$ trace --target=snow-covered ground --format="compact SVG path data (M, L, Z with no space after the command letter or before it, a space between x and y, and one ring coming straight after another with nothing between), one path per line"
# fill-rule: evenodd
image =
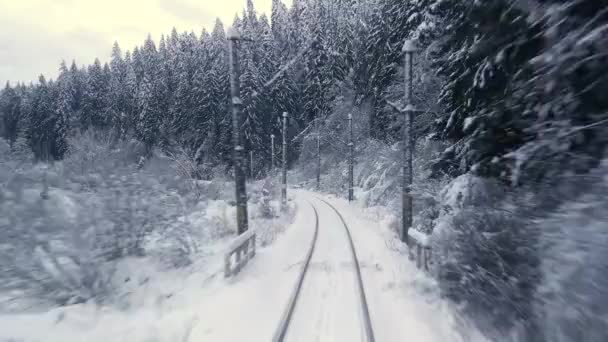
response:
M322 196L338 209L346 221L351 233L359 261L376 341L438 341L487 341L477 331L459 319L446 302L439 298L435 283L423 273L416 269L415 264L408 260L406 250L397 240L397 236L383 221L383 213L377 211L378 215L371 215L358 206L332 196ZM314 204L321 208L320 229L338 229L343 232L343 228L335 213L328 209L323 208L324 204L317 200ZM351 339L337 337L321 339L323 341L346 341ZM339 239L346 245L346 235L341 236L337 234L327 235ZM303 191L300 195L309 198L320 195ZM363 327L351 328L358 331Z
M103 308L85 304L56 309L43 313L0 315L0 341L227 341L270 341L297 279L314 233L314 215L311 203L317 208L319 215L319 233L317 245L287 337L287 341L358 341L362 335L361 317L352 262L344 228L334 211L314 197L320 195L305 191L296 191L294 200L297 210L295 221L270 245L260 248L256 256L238 276L227 280L223 278L221 253L212 253L201 272L187 273L174 272L162 274L164 282L180 289L165 296L153 296L158 300L122 310ZM339 199L324 196L341 212L350 228L358 255L373 326L377 341L485 341L480 335L457 319L448 305L438 297L434 282L418 271L396 241L396 237L380 218L372 218L359 208ZM213 246L219 251L225 247L225 239ZM162 293L162 288L148 290Z
M364 324L362 318L353 261L345 230L338 216L325 204L306 193L301 193L301 197L305 198L316 206L319 217L319 230L317 241L295 310L291 323L287 332L286 341L291 342L326 341L362 341Z

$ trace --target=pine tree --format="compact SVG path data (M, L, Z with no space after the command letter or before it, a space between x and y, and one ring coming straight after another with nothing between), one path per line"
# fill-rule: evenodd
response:
M130 132L134 132L138 114L137 109L137 100L138 88L137 77L133 65L130 52L128 50L125 55L125 61L126 71L124 85L125 87L123 92L125 103L125 118L123 130L123 133L126 137Z
M217 158L217 161L230 163L232 150L231 139L232 124L228 115L229 109L229 84L227 64L227 49L225 31L222 23L218 18L216 22L207 46L208 52L207 63L209 68L199 68L196 72L193 83L193 88L195 95L193 102L197 110L196 133L199 137L195 146L198 151L206 140L205 146L211 146L210 150L204 152L213 158L204 158L208 160Z
M16 90L10 86L8 81L5 87L0 94L0 105L1 129L2 137L7 140L12 148L12 147L18 136L20 127L21 115L21 99Z
M608 51L605 28L608 23L608 14L606 10L607 1L559 1L549 0L545 2L552 6L546 9L540 8L528 15L528 22L534 27L533 34L540 32L535 37L542 37L542 49L515 78L513 82L518 86L507 105L516 113L520 113L525 138L516 151L506 154L499 162L501 169L507 168L511 181L515 183L532 182L545 178L553 179L567 170L584 173L597 166L604 156L605 150L608 145L608 103L604 92L608 85L608 80L605 76L604 66L608 63Z
M473 169L481 174L499 176L503 170L495 163L496 158L500 158L521 145L526 138L525 128L520 111L514 109L508 102L508 94L512 94L512 79L531 58L538 54L541 45L535 29L529 26L524 13L510 5L509 1L495 0L482 3L463 3L455 4L444 12L451 26L440 52L443 58L439 71L440 76L445 77L446 81L439 98L446 110L446 115L439 123L441 135L457 143L444 154L442 160L438 165L445 171L460 173Z
M302 115L299 119L303 125L306 123L329 114L330 109L329 105L332 100L331 95L334 79L331 68L331 63L328 38L323 26L329 21L328 14L325 8L319 6L316 13L314 23L309 24L312 29L310 47L304 56L304 61L305 65L304 74L303 110Z
M98 58L93 65L88 67L86 75L86 82L83 103L83 114L81 118L80 127L82 131L90 128L100 129L104 129L108 127L110 123L107 113L108 105L109 69L104 71Z
M143 77L138 87L137 100L137 110L138 116L135 127L137 137L146 145L147 153L151 154L153 148L160 140L162 117L161 97L163 93L159 68L159 55L151 36L148 36L140 53L143 72Z
M109 102L109 114L112 128L117 139L120 139L124 137L126 133L127 107L127 95L125 91L127 72L127 65L122 56L122 52L117 42L115 42L112 50L112 54L110 64L111 69L110 74L109 89L108 89L110 101Z
M60 138L58 140L58 152L61 156L66 152L68 148L66 144L71 132L70 124L74 122L76 114L74 110L75 104L75 93L74 78L63 60L60 66L60 73L57 81L58 95L56 100L57 117L55 131Z
M56 127L57 116L54 104L55 95L53 82L47 82L43 75L39 79L39 84L34 87L32 91L32 97L29 118L26 129L26 136L35 156L38 160L49 161L56 157L61 157L57 144L61 138L57 136Z
M281 53L282 60L285 60L287 56L284 56L288 50L288 36L287 32L288 26L288 10L284 3L280 0L273 0L271 10L271 25L273 38L276 43L278 51L282 52Z

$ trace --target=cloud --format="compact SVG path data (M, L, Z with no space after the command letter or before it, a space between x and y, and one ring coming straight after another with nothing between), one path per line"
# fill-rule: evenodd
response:
M11 83L36 81L41 73L50 78L56 78L61 60L70 63L73 58L80 65L90 64L97 56L103 63L109 60L113 41L118 41L124 52L142 44L149 32L156 40L163 34L169 34L172 27L176 27L178 32L189 31L199 32L204 27L211 31L217 16L221 18L226 25L230 24L236 12L240 13L245 5L245 0L77 0L0 0L0 22L2 26L0 33L0 88L9 79ZM272 0L256 0L255 5L259 14L263 12L269 13Z
M183 0L158 0L160 8L170 13L177 18L186 21L194 23L199 23L208 22L214 20L215 16L188 2Z
M42 27L24 23L14 18L8 18L0 16L0 21L7 24L4 30L0 30L0 75L0 85L10 80L12 84L19 82L26 82L35 81L41 73L50 78L56 78L61 60L65 60L69 63L74 59L79 65L92 63L95 56L105 59L110 55L111 43L101 33L85 29L76 29L65 32L54 32L46 30Z

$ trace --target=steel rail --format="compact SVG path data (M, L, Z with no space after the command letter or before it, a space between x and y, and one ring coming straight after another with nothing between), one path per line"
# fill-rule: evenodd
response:
M283 342L286 336L290 321L293 315L302 286L317 242L319 221L317 210L313 204L309 202L314 211L315 217L315 229L311 245L307 253L304 265L301 270L295 287L289 299L288 303L273 337L272 342Z
M353 259L356 273L359 292L360 303L364 320L364 325L366 336L366 342L375 342L375 339L370 315L364 287L360 269L360 266L351 234L349 228L340 212L331 204L325 200L318 197L314 197L323 202L333 210L339 217L346 231L351 249Z

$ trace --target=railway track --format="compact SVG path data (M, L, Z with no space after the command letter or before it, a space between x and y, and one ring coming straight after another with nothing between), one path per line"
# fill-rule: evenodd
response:
M326 230L334 229L337 227L329 226L324 226L319 217L319 211L315 203L308 201L314 210L315 218L315 230L305 259L296 283L274 335L273 342L283 342L291 340L288 336L293 323L294 316L298 312L298 308L304 304L301 301L302 292L306 289L307 282L320 281L329 281L329 279L319 279L323 274L315 279L308 279L307 277L315 251L319 238L320 225ZM343 244L347 244L350 252L350 261L353 263L348 263L347 267L353 271L355 275L353 288L357 293L353 295L352 300L358 301L361 335L361 340L367 342L375 342L374 334L373 330L358 259L354 243L349 228L340 212L332 205L328 202L318 197L314 197L315 201L319 204L323 205L336 215L344 230L346 238ZM322 320L326 315L323 312L313 315L321 317L308 317L309 320ZM319 322L317 326L324 326L328 322ZM329 252L332 253L336 246L330 246ZM321 303L327 299L317 298ZM358 315L354 311L347 314ZM354 326L350 329L357 329ZM313 283L308 285L313 287ZM316 295L318 293L311 291Z

